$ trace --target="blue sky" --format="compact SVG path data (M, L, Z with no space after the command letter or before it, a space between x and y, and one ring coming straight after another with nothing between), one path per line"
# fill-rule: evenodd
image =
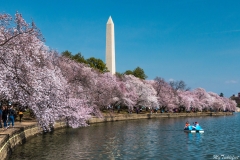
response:
M49 2L37 0L1 0L0 13L8 13L13 16L16 11L20 12L29 24L33 20L41 31L46 41L46 45L60 52L68 50L74 53L81 52L85 58L94 57L99 58L105 61L105 49L106 23L111 14L115 27L116 59L116 68L118 72L123 72L127 70L133 70L138 66L143 68L149 79L153 79L157 76L161 77L168 81L171 79L176 80L183 80L192 89L200 87L218 94L222 92L227 97L240 92L240 5L240 1L236 0L171 0L167 1L161 0L91 0L50 0Z

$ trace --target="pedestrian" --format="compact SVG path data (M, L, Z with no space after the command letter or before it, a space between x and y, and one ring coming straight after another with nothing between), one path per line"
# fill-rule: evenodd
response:
M118 107L118 113L120 113L120 105L118 105L117 109Z
M23 115L23 113L21 109L20 109L18 113L19 114L20 122L21 122Z
M7 124L8 114L7 107L5 106L3 106L2 114L2 118L4 125L4 130L8 129L7 128Z
M14 116L15 112L13 108L13 107L12 105L8 111L9 118L8 127L10 126L10 121L12 123L12 127L14 127Z
M136 112L138 115L139 112L138 107L136 107Z

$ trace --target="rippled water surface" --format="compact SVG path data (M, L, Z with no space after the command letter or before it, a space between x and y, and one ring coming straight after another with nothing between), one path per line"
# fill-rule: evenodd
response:
M113 122L94 124L89 127L74 129L68 128L59 130L29 139L25 144L17 146L12 154L10 160L66 160L91 159L170 159L213 159L218 157L223 159L223 155L227 158L236 158L240 159L240 114L236 112L233 116L207 117L199 117L169 118L149 119ZM197 120L205 131L203 134L197 133L187 133L183 132L183 128L186 121L193 122Z

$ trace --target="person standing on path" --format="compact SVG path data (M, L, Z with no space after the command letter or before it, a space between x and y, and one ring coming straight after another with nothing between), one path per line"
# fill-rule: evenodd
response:
M118 108L118 113L120 113L120 105L118 105L117 110Z
M5 106L3 106L2 114L2 118L4 125L4 129L7 129L7 124L8 114L7 107Z
M10 121L12 123L12 127L14 127L14 116L15 110L14 112L13 107L12 105L8 111L9 117L8 127L9 125L10 127Z
M21 109L20 108L18 115L19 113L20 123L23 116L23 113Z

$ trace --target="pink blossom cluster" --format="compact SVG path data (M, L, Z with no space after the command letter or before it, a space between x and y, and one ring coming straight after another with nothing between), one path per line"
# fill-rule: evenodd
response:
M151 81L147 80L142 80L131 75L124 75L121 77L117 77L108 73L101 73L81 63L78 63L65 57L61 56L55 51L50 49L44 44L44 40L40 32L34 24L27 24L20 14L16 13L14 20L9 14L0 14L0 100L7 99L18 103L23 106L28 106L35 114L40 126L46 130L50 130L56 121L61 120L65 120L71 127L76 128L80 126L87 126L87 122L93 115L101 117L100 110L109 106L127 106L130 110L135 107L162 108L171 112L174 108L184 107L187 111L193 108L197 109L201 111L205 109L225 110L234 111L236 108L236 103L228 98L220 97L214 93L208 93L203 89L199 88L192 91L175 90L166 82L161 77Z
M182 90L180 89L176 90L167 83L164 79L158 77L153 81L151 82L153 86L157 92L157 96L160 107L168 111L172 111L175 109L183 109L186 111L204 111L202 110L209 111L236 111L236 102L228 98L224 97L220 97L218 94L210 92L206 92L203 88L199 88L195 89L192 91L186 90Z

